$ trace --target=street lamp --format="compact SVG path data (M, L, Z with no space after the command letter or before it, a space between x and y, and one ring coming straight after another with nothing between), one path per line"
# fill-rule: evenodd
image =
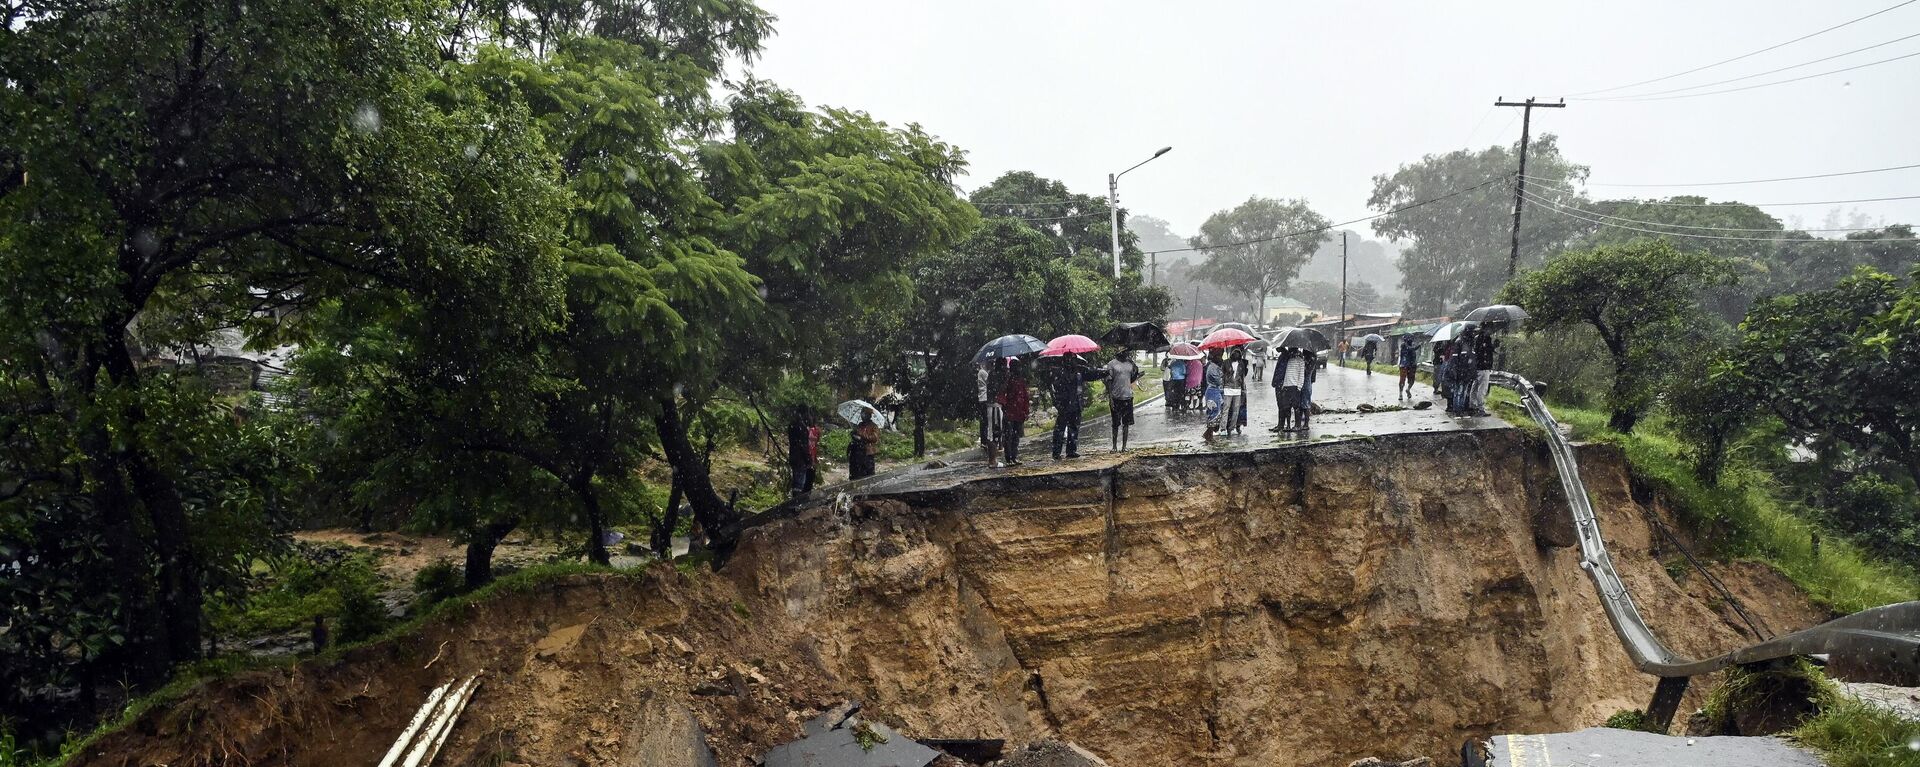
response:
M1109 174L1109 201L1112 244L1113 278L1118 281L1121 271L1121 252L1118 214L1117 181L1119 177L1171 151L1171 146L1160 149L1150 157L1131 167L1116 174Z

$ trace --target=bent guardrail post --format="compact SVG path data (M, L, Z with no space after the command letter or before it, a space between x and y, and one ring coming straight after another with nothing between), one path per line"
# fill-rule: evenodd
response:
M1582 556L1581 566L1592 580L1606 615L1629 658L1640 671L1661 678L1648 713L1663 725L1668 724L1686 686L1685 678L1724 669L1729 666L1798 655L1828 654L1847 660L1852 668L1909 684L1920 683L1920 600L1867 609L1820 625L1704 659L1680 658L1665 647L1650 629L1612 563L1578 468L1573 448L1530 381L1510 372L1492 371L1490 382L1517 392L1529 417L1542 427L1573 518ZM1657 715L1665 707L1665 717Z

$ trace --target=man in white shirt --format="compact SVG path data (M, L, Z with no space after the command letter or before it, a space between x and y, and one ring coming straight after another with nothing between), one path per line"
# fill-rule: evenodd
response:
M1105 387L1110 406L1110 447L1124 451L1130 427L1134 421L1134 384L1142 375L1142 371L1132 359L1132 350L1121 350L1105 367Z

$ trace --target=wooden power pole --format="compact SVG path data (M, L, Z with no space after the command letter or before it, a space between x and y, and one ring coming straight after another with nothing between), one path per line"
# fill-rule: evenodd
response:
M1523 130L1519 152L1519 168L1516 180L1516 190L1511 237L1511 248L1507 277L1510 282L1517 275L1517 265L1520 236L1521 216L1523 207L1527 157L1530 140L1530 117L1532 108L1565 108L1564 99L1556 103L1541 103L1531 96L1523 102L1508 102L1496 99L1495 107L1523 107Z
M1342 252L1341 295L1341 303L1339 319L1335 332L1335 346L1340 349L1339 354L1340 361L1344 363L1345 359L1345 349L1339 345L1347 325L1347 308L1348 298L1347 287L1348 265L1348 233L1345 229L1341 231Z

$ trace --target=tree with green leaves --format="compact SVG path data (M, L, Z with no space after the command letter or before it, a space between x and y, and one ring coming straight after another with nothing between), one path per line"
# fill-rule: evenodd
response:
M1757 303L1744 324L1737 355L1762 407L1787 425L1790 437L1850 448L1865 460L1888 462L1916 486L1920 486L1920 350L1920 290L1910 281L1865 268L1832 288L1773 297Z
M1280 200L1255 196L1230 210L1216 212L1201 226L1199 234L1189 240L1192 247L1203 249L1206 260L1196 271L1197 276L1259 306L1266 296L1284 293L1303 265L1330 236L1324 231L1331 222L1311 209L1304 199Z
M193 345L209 330L238 326L265 344L300 340L312 315L336 312L378 315L402 306L432 307L443 322L423 331L444 347L540 331L553 317L558 259L554 223L541 204L558 191L523 116L470 94L446 94L433 84L440 57L422 8L377 0L191 6L147 2L11 4L0 59L0 168L0 351L24 412L60 415L38 439L62 458L36 467L49 475L8 503L50 504L104 533L108 560L145 576L118 580L124 639L152 659L135 681L149 684L172 663L198 657L202 648L202 608L219 551L205 545L220 523L203 488L239 489L234 483L204 485L168 456L179 446L201 443L193 423L167 418L182 390L163 385L139 357L148 349Z
M1054 242L1055 252L1089 273L1108 279L1112 296L1109 319L1115 322L1141 321L1162 322L1176 300L1164 287L1148 285L1145 276L1146 259L1138 235L1131 231L1127 210L1120 210L1121 274L1116 282L1112 277L1111 224L1106 198L1069 192L1064 183L1025 171L1013 171L974 191L970 198L984 216L1019 219Z
M1530 313L1529 328L1546 330L1577 325L1588 325L1598 334L1612 362L1613 377L1607 396L1610 429L1629 432L1655 400L1670 359L1685 352L1706 319L1696 300L1702 288L1727 280L1731 270L1726 260L1700 251L1681 251L1665 240L1642 240L1561 254L1538 269L1523 273L1501 291L1497 301L1522 306Z
M1375 176L1369 208L1388 214L1371 222L1374 232L1396 241L1412 240L1400 253L1401 288L1407 295L1406 313L1417 316L1442 316L1487 302L1507 280L1514 196L1512 180L1518 166L1516 145L1429 155L1392 173ZM1567 248L1593 225L1531 205L1522 226L1519 269L1533 269ZM1544 194L1553 189L1571 189L1586 178L1587 168L1568 161L1560 152L1556 137L1549 133L1533 140L1529 149L1528 190ZM1565 198L1571 206L1585 208L1580 195Z

